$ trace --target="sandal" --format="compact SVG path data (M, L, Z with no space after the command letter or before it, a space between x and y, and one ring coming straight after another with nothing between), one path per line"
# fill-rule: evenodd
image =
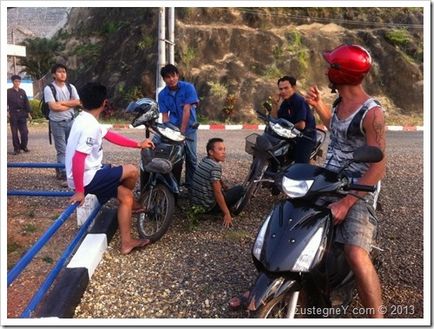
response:
M232 297L228 304L229 308L231 311L246 310L248 306L250 297L250 291L247 291L243 293L238 295L239 296Z
M146 209L142 207L139 208L133 209L132 208L132 213L133 215L138 214L145 212L146 212Z

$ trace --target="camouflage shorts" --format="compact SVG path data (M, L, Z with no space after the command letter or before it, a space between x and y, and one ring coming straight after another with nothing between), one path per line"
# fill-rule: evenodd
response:
M372 206L373 202L373 198L371 195L367 195L364 200L358 200L349 211L345 220L341 224L336 227L335 237L335 241L347 245L354 245L362 248L368 252L370 252L375 240L377 228L377 219L372 215L373 210ZM367 208L371 208L371 210Z

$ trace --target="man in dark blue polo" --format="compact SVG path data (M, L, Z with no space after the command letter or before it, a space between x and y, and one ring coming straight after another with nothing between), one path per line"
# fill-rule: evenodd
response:
M199 101L195 88L191 83L179 80L179 73L177 67L170 63L162 68L160 72L166 84L165 88L161 90L158 96L159 109L162 114L163 122L169 122L180 128L182 134L187 137L185 147L185 155L186 171L185 185L189 190L192 184L193 177L197 164L197 127L192 126L197 122L196 111L196 107ZM182 164L178 168L174 168L174 175L180 183Z
M19 75L12 75L11 80L14 87L7 89L7 115L10 122L14 151L14 155L18 155L22 149L25 152L29 152L27 147L28 141L28 137L27 118L31 119L31 114L30 116L31 109L28 98L25 91L20 88L21 78Z
M296 85L296 78L289 76L284 76L278 80L277 84L278 84L279 91L274 100L278 107L277 116L275 111L276 107L273 109L272 114L274 117L283 118L294 124L296 128L306 136L310 137L310 140L304 138L298 139L295 148L295 163L308 163L312 152L315 146L316 134L316 125L315 118L306 100L297 92Z

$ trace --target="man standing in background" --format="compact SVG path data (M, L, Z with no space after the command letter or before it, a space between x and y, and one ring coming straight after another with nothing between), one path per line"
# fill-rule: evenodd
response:
M66 82L67 78L67 69L65 65L61 64L56 64L52 67L51 71L54 81L44 88L44 98L50 109L49 120L56 150L58 163L65 164L65 153L67 141L72 125L74 117L74 108L80 105L79 97L76 89L73 85ZM56 178L62 181L62 186L67 187L65 169L56 169Z
M7 114L10 124L14 150L13 154L15 155L19 154L21 150L25 152L30 152L27 147L28 141L28 136L27 119L31 119L31 110L28 98L25 91L20 88L21 78L19 75L13 75L11 79L14 87L7 89Z
M199 101L195 88L192 84L184 81L179 81L179 73L177 67L170 63L162 68L160 72L167 86L159 92L158 99L159 109L163 117L163 122L169 122L178 127L182 134L186 136L185 149L186 177L185 182L185 186L189 191L193 181L193 177L197 164L197 127L194 126L197 120L196 113L196 107ZM173 170L176 178L180 184L180 181L182 168L182 164Z

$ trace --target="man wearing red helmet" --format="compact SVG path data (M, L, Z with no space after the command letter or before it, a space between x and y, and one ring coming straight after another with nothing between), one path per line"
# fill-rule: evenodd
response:
M314 107L323 122L331 132L330 141L326 161L326 167L331 170L339 168L352 156L352 152L360 146L367 145L379 147L385 153L385 126L383 110L378 102L373 99L366 93L361 84L372 65L372 60L368 51L359 45L342 45L331 51L322 53L324 58L330 66L327 73L329 79L332 92L338 92L339 96L331 110L322 100L317 86L310 87L306 99L309 104ZM368 207L374 207L376 197L375 193L355 192L367 201L361 200L352 195L348 195L330 204L330 208L334 219L334 225L338 224L336 231L336 241L343 244L347 259L356 277L359 295L363 305L367 308L374 311L373 317L380 317L384 316L379 311L382 304L381 287L377 272L369 256L376 228L376 221L370 214ZM352 163L348 169L348 173L360 184L371 185L377 185L384 176L386 163L385 158L381 162L369 164L365 163Z

